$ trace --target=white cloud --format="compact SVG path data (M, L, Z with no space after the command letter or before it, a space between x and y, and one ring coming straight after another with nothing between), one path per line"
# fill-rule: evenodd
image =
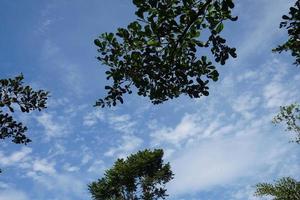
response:
M51 163L46 160L46 159L43 159L39 160L35 160L33 163L33 170L36 172L43 172L41 173L52 175L56 173L55 166L54 168L55 164L54 162Z
M31 148L26 147L22 147L20 151L16 151L10 155L9 156L5 156L5 153L1 151L0 154L0 164L5 166L9 166L22 163L23 162L29 159L29 154L31 154L32 150Z
M134 135L123 135L119 145L116 147L111 147L106 153L105 151L105 156L109 156L110 157L114 156L119 157L125 157L136 150L143 144L143 140L140 138Z
M25 192L17 190L12 189L8 189L6 190L0 190L0 200L27 200L31 199L25 194Z
M33 171L27 173L27 176L32 178L38 185L50 191L58 193L62 199L66 199L63 197L69 198L67 199L74 197L79 198L83 198L86 192L86 185L82 177L77 177L70 175L63 174L57 173L49 175L45 174L40 174Z
M66 171L71 172L76 172L80 170L80 168L76 166L74 166L68 163L67 163L63 165L63 169Z
M92 156L90 154L86 153L85 153L82 158L81 160L81 164L84 165L88 163L92 158Z
M235 100L234 101L232 106L235 111L241 113L242 115L248 119L252 118L254 116L253 113L249 112L256 108L258 108L260 102L260 98L251 94L247 93L245 93L241 95Z
M45 60L51 59L52 57L59 53L60 50L57 45L53 44L50 40L46 40L44 43L44 45L41 52L42 54L42 59Z
M134 132L134 127L136 123L136 122L133 121L130 115L126 114L122 115L114 115L112 114L108 116L108 122L111 126L114 129L118 131L123 133L130 134Z
M90 127L95 125L96 124L100 121L100 122L104 120L105 118L104 113L100 110L99 109L92 111L93 112L87 114L87 115L84 116L83 121L83 125Z
M0 181L0 189L8 189L10 186L6 183Z
M156 120L150 121L149 126L151 132L151 143L158 146L163 146L169 152L167 159L171 164L175 179L170 183L168 191L172 198L183 198L204 191L214 190L221 187L230 190L242 182L246 185L262 182L282 176L295 176L299 170L297 158L293 157L295 149L288 141L288 135L282 133L280 129L273 131L271 122L275 109L279 110L279 106L295 101L299 97L297 84L293 84L293 78L286 78L292 74L287 69L287 64L276 59L272 59L256 69L251 70L241 78L232 74L227 75L216 89L213 99L204 100L198 103L199 107L189 114L185 114L178 123L167 126ZM242 190L235 193L230 199L255 199L252 195L252 191L248 191ZM238 72L244 75L243 69ZM242 191L246 192L243 196Z
M103 153L113 159L125 156L147 146L148 142L164 148L166 158L171 161L172 168L175 173L175 179L170 188L173 194L186 194L210 189L217 190L219 185L230 189L230 184L235 183L244 178L246 185L259 176L269 179L279 176L299 174L299 160L293 157L297 152L289 149L288 139L278 137L278 133L270 129L271 114L269 110L289 101L299 98L299 75L284 77L287 73L285 66L275 60L265 66L260 64L262 57L252 58L267 49L271 50L272 37L280 35L278 27L281 15L290 5L284 0L278 0L271 5L269 0L261 0L257 1L245 0L236 3L247 7L240 9L240 21L247 17L244 12L251 12L251 19L237 22L245 26L245 30L239 26L236 34L233 29L229 29L232 39L228 38L232 43L235 37L241 37L236 42L240 45L238 49L239 60L234 65L239 67L223 69L226 77L218 83L219 92L211 91L208 104L204 99L197 104L191 103L192 108L178 100L180 108L176 114L186 113L177 124L173 121L178 116L173 116L172 109L177 109L170 106L170 114L165 108L166 104L156 107L136 108L138 115L132 114L132 109L125 106L129 114L116 114L115 110L107 112L97 110L89 112L84 116L79 112L72 109L62 111L58 106L63 107L72 102L64 98L48 105L60 111L60 116L49 113L42 114L38 121L45 129L48 138L66 136L70 137L67 142L57 143L49 142L50 150L45 153L46 146L39 149L39 143L32 144L38 149L36 153L41 159L32 158L30 148L7 155L0 151L0 164L6 166L18 166L21 170L25 169L36 184L42 188L41 193L48 195L55 194L54 199L69 199L75 196L80 198L86 189L86 175L97 175L103 172L105 164L102 160L94 161L96 152ZM97 84L91 84L91 77L87 70L71 62L66 56L65 52L73 54L72 48L66 48L59 43L59 38L45 41L41 60L45 67L45 72L48 78L58 77L50 87L57 87L64 97L70 91L77 94L85 94L87 87L91 94L97 90L89 89ZM74 139L74 135L67 135L70 131L70 122L78 124L77 120L68 120L76 112L86 129L95 128L109 132L123 133L112 136L86 134L82 137L88 150L83 152L81 148L74 147L79 143L68 142ZM0 200L29 200L23 192L15 190L7 191L7 185L0 185ZM148 135L143 138L136 134L138 125L136 120L137 116L141 118L141 127L147 127L146 116L155 117L156 121L152 127L150 138L147 142ZM248 187L233 194L233 199L251 199L251 191ZM100 150L89 144L97 144L97 136L105 141L112 139L113 145L109 148L105 143ZM82 170L70 164L73 158L77 160ZM253 4L260 6L254 16L251 8ZM45 29L54 22L43 19ZM85 95L81 95L71 101L87 99ZM56 169L57 165L62 166L63 173ZM160 122L161 118L167 119L168 123ZM65 164L59 165L60 157ZM251 64L252 68L245 68Z
M128 134L132 134L134 131L134 127L136 124L136 122L132 120L131 116L127 114L123 114L107 113L102 111L98 109L88 113L83 117L83 125L88 126L86 127L91 127L95 126L98 122L107 123L112 128L117 131L123 133Z
M97 110L86 114L83 118L83 125L90 127L94 127L97 123L106 124L112 129L122 134L121 139L117 140L104 154L106 156L111 157L115 156L120 157L125 157L139 148L143 144L143 140L134 134L136 122L132 118L129 114L121 114L102 112L101 110ZM86 165L91 159L91 155L83 156L81 163ZM94 171L94 167L92 166L87 170L91 172Z
M237 77L237 79L239 82L242 81L254 79L256 79L258 75L257 72L256 72L252 70L247 70L249 71L245 71L244 73Z
M91 173L93 173L99 175L103 174L103 173L105 169L105 165L103 161L101 160L98 160L94 161L90 167L89 167L87 171Z
M36 120L42 125L45 130L45 133L48 138L66 136L70 131L68 126L68 122L66 117L63 117L55 116L55 120L52 118L54 118L53 114L47 113L45 112L40 115L36 117Z
M260 135L260 132L248 132L241 135L237 135L229 137L219 137L195 143L191 146L187 147L176 153L176 157L171 160L173 172L175 173L175 180L170 184L169 191L173 195L189 194L209 189L215 186L220 186L234 183L240 179L255 176L258 178L263 175L266 175L266 172L270 167L279 166L288 151L290 147L285 145L274 136L273 139L268 139L266 136ZM281 147L280 151L277 150Z
M238 54L238 58L234 65L239 66L248 58L255 54L258 54L266 50L266 48L270 48L269 50L271 54L271 43L273 38L280 35L281 33L278 27L281 20L282 14L286 12L292 3L289 3L285 0L277 0L275 4L270 4L270 0L263 0L255 2L251 1L240 4L242 6L239 10L239 21L241 21L240 26L245 25L243 28L245 28L243 37L237 49ZM250 8L248 4L252 4ZM254 17L253 12L256 12ZM261 9L257 9L258 6Z
M266 103L266 107L269 108L279 108L280 106L289 104L295 102L296 98L296 93L291 91L287 86L282 83L277 81L273 81L264 87L264 96Z
M66 154L67 150L66 152L66 145L65 147L62 143L61 145L58 141L54 143L50 149L49 148L48 155L49 155L48 158L55 157L59 155L63 155Z
M296 74L294 77L294 81L300 81L300 74Z
M61 97L63 98L49 98L47 101L47 107L49 108L62 107L66 107L67 105L71 103L69 99L65 97Z
M87 93L84 88L86 82L85 75L82 70L80 66L72 62L71 59L68 59L62 50L61 46L51 40L47 39L44 43L41 53L41 61L43 66L48 68L51 70L47 70L48 76L57 77L56 81L62 83L62 86L66 88L68 92L72 92L74 96L75 95L80 96Z
M232 129L231 127L232 125L225 126L224 122L224 118L228 118L228 116L224 116L224 113L218 113L214 112L209 114L208 113L204 114L194 113L196 114L185 114L182 118L180 122L174 127L166 127L162 125L156 125L152 131L154 131L150 134L151 138L151 142L153 146L157 146L163 144L169 144L174 145L179 148L182 145L186 145L197 140L207 138L214 137L218 134L225 134Z
M166 142L178 145L182 142L198 133L200 128L197 124L197 117L194 115L190 115L186 114L182 119L178 125L173 129L171 128L161 127L157 127L157 130L150 134L153 140L153 144L159 144L163 142Z
M255 189L252 185L252 187L250 186L246 186L248 187L245 187L233 192L231 195L231 199L234 200L260 200L263 198L259 197L254 196L255 190ZM265 199L266 200L266 198L263 199ZM268 197L267 200L268 198L269 199Z
M154 144L166 146L168 150L171 144L171 153L168 157L176 177L170 185L168 190L172 198L179 197L185 199L186 195L196 194L200 192L213 190L218 187L229 189L244 181L246 185L272 179L279 176L294 176L299 170L297 158L293 157L294 147L289 144L287 134L282 134L280 129L273 131L271 123L274 109L298 98L297 84L292 84L292 79L285 79L289 74L286 64L274 59L264 65L261 65L262 69L257 69L240 79L236 78L232 75L227 76L218 88L219 92L208 102L202 101L199 110L195 110L193 114L185 114L179 123L167 127L157 121L150 124L152 143ZM244 196L237 192L231 199L254 199L250 190ZM278 70L273 68L278 65ZM239 89L243 87L243 92ZM240 113L245 117L240 117Z

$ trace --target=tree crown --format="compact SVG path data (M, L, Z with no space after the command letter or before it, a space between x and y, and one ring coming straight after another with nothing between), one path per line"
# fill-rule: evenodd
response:
M21 110L19 111L28 113L34 110L38 110L40 111L46 107L46 103L48 96L48 92L41 90L35 91L29 86L23 86L23 80L24 78L22 74L14 78L4 79L0 79L0 139L4 139L9 137L13 137L12 141L17 144L22 143L26 144L31 141L25 134L28 128L21 123L14 120L12 114L17 106Z
M150 200L163 199L167 196L165 186L165 184L171 180L173 176L169 163L165 164L163 162L163 150L157 149L152 151L148 150L140 151L127 157L127 159L118 159L115 163L113 167L105 172L104 177L95 182L91 183L89 186L89 191L91 192L93 200Z
M255 195L258 196L270 196L274 197L271 199L276 200L295 200L300 199L300 182L299 182L292 178L288 177L284 177L274 183L276 184L262 183L258 184L257 187Z
M209 95L208 88L209 80L218 81L219 74L214 63L210 61L210 57L214 59L215 63L225 64L226 60L230 57L236 57L235 48L231 48L226 44L226 40L220 36L224 26L224 21L229 20L234 21L238 18L231 15L231 10L234 6L233 0L132 0L137 9L135 13L138 19L127 26L127 28L119 28L116 33L103 33L94 42L97 47L100 55L96 58L109 68L106 72L107 78L113 80L112 85L104 86L107 91L107 95L104 99L100 99L96 102L96 106L114 106L119 102L123 103L123 95L127 93L132 93L132 86L135 86L137 94L142 96L149 97L152 103L158 104L184 94L192 98L197 98ZM205 55L206 51L210 56Z
M277 48L273 49L274 52L278 52L280 53L283 51L290 51L292 55L296 59L294 63L296 66L300 66L300 1L298 0L297 0L295 4L295 6L291 7L288 15L283 15L282 18L284 21L280 23L280 28L286 28L289 36L287 41L283 44L278 46Z

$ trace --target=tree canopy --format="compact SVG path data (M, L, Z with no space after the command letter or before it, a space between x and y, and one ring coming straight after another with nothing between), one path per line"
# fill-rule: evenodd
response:
M140 151L127 157L127 159L119 159L115 162L113 167L105 172L104 177L95 182L91 183L89 186L89 191L91 192L93 200L152 200L163 199L167 196L165 186L165 184L173 178L173 174L168 163L164 164L162 157L163 157L163 150L157 149L152 151L148 150Z
M294 65L299 66L300 64L300 0L297 0L294 6L290 8L289 14L287 15L283 15L282 17L284 21L280 23L280 28L286 28L289 36L287 41L283 44L278 46L277 48L273 49L274 52L278 52L280 53L283 51L290 51L292 56L296 58L295 59Z
M137 9L135 13L138 19L129 24L126 28L118 28L117 33L103 33L94 42L98 49L99 55L98 60L108 67L106 74L108 79L112 79L112 84L105 86L107 93L106 97L97 101L95 105L103 107L108 106L114 106L119 102L123 103L123 95L127 93L129 94L136 90L138 95L148 97L152 103L157 104L178 97L182 94L187 95L192 98L196 98L209 95L208 84L210 80L217 81L219 76L215 64L219 63L223 66L229 57L236 57L236 49L228 46L225 39L220 35L224 27L224 22L228 20L235 21L237 17L232 16L231 12L234 7L233 0L132 0Z
M300 199L300 182L297 181L289 177L286 177L279 180L274 184L266 183L261 183L257 185L257 189L255 195L258 196L271 196L273 200L296 200Z
M300 0L297 0L294 6L291 7L288 15L283 15L282 17L284 21L280 23L280 28L285 27L288 31L288 40L282 45L280 45L276 48L272 50L275 52L290 51L295 58L294 64L298 66L300 65ZM297 135L294 141L300 144L300 105L296 103L289 105L280 107L280 111L278 115L274 117L273 122L276 123L280 123L285 122L287 126L286 130L295 132Z
M288 131L292 131L296 133L297 135L294 141L300 144L300 105L295 103L287 106L284 106L280 107L280 112L274 117L273 122L276 123L286 123L287 128L285 129Z
M274 52L291 51L296 60L295 60L294 64L298 66L300 63L300 1L297 0L294 7L291 7L289 12L290 16L283 15L282 19L286 20L280 23L280 28L285 27L288 29L289 38L287 42L273 50ZM260 183L256 185L256 190L255 195L260 197L265 196L271 196L273 200L296 200L300 199L300 182L290 177L285 177L278 180L275 184L265 183ZM300 144L300 108L299 104L295 103L290 105L280 107L280 111L273 119L273 123L286 123L286 130L295 132L297 135L294 141Z
M31 141L25 134L28 128L20 122L15 121L15 120L11 114L15 111L16 108L19 108L21 112L29 113L34 110L38 110L40 111L46 107L46 101L49 93L42 90L35 91L29 86L23 86L23 80L24 78L22 74L14 78L0 79L0 139L12 138L12 142L19 144L21 143L26 144Z

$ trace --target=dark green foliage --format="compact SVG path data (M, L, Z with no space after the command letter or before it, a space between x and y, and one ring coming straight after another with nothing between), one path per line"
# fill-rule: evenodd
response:
M289 37L287 41L283 44L278 46L277 48L273 49L274 52L278 52L280 53L283 51L290 51L293 57L297 60L293 63L297 66L298 66L300 65L300 0L297 0L294 7L291 7L290 10L289 15L283 15L283 17L282 17L284 21L280 23L280 28L286 28L288 32Z
M265 183L261 183L256 186L256 191L255 195L258 196L272 196L272 200L299 200L300 198L300 182L288 177L281 179L274 184Z
M296 104L290 104L292 105L285 106L281 106L280 109L280 113L276 116L274 117L273 122L274 123L280 123L285 122L287 126L286 130L289 131L294 131L297 135L294 141L300 144L300 105Z
M16 122L10 114L14 112L14 109L18 107L23 112L29 113L34 110L39 110L46 108L46 103L48 92L42 91L44 90L35 91L29 86L23 86L23 75L20 75L12 79L0 79L0 139L4 139L12 136L12 141L18 144L22 143L26 144L32 140L26 137L25 133L27 129L22 123Z
M91 192L93 200L152 200L163 199L167 196L165 186L165 184L171 180L173 176L169 163L164 164L162 159L163 155L163 150L158 149L152 151L148 150L140 151L138 153L130 155L127 159L118 159L112 168L106 171L104 177L95 182L91 183L89 186L89 191Z
M295 65L300 65L300 1L297 0L295 6L290 8L289 16L285 15L282 17L284 21L280 23L280 28L285 27L288 31L289 38L287 42L279 46L272 51L280 53L283 51L291 51L292 55L296 58ZM261 197L263 196L272 197L273 200L300 200L300 182L290 177L286 177L279 180L274 184L266 183L261 183L257 184L256 189L255 195ZM280 112L272 119L275 124L284 122L287 126L286 131L294 131L297 135L294 141L300 144L300 108L299 104L293 104L286 106L280 106Z
M158 104L170 99L178 97L182 94L186 94L192 98L198 98L203 95L205 96L209 95L208 88L209 80L218 81L219 74L214 64L210 61L209 57L213 58L215 62L224 65L226 61L230 57L236 57L235 48L231 48L226 44L226 40L220 36L224 26L224 21L229 20L234 21L238 18L231 15L231 10L234 6L233 0L132 0L137 9L135 13L138 19L127 26L127 28L119 28L116 33L104 33L99 38L94 41L99 53L98 60L110 68L106 71L107 79L113 79L112 86L104 86L109 93L104 99L100 99L96 102L96 106L115 106L118 101L123 103L123 95L126 93L132 93L132 86L135 86L138 95L149 97L153 104Z
M282 17L284 21L280 23L280 28L285 27L288 31L289 38L287 42L279 46L275 49L273 49L274 52L291 51L292 55L296 58L294 64L298 66L300 65L300 0L297 0L294 6L290 8L289 15L284 15ZM273 122L278 123L285 122L287 126L286 130L290 131L294 131L297 135L295 141L300 144L300 108L299 104L293 104L286 106L282 106L278 115L274 117Z

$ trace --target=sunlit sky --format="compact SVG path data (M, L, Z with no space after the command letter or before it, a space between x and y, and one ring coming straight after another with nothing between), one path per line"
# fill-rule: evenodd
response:
M87 184L100 178L105 170L111 167L116 159L147 148L163 148L165 152L165 161L170 162L175 178L167 186L170 199L179 200L238 200L253 199L254 185L259 182L270 182L284 176L300 177L299 145L289 142L291 135L284 131L284 126L276 126L271 123L272 117L279 111L279 106L300 101L300 71L293 64L293 59L287 54L274 54L270 50L287 38L286 32L279 29L279 23L282 15L287 12L294 1L280 0L248 0L236 1L234 14L239 16L239 21L226 23L223 35L230 45L237 48L238 58L229 60L225 66L218 66L221 80L210 84L210 96L195 100L184 96L160 105L152 105L147 98L140 97L134 94L123 98L125 103L114 108L93 108L95 101L105 95L104 87L106 83L104 71L107 68L96 60L97 52L92 40L104 32L112 32L119 27L124 27L136 18L132 1L126 0L0 0L0 78L8 78L23 73L25 77L25 82L37 89L45 89L51 93L46 110L29 114L17 114L16 118L29 126L27 134L33 141L25 146L11 143L9 139L0 141L0 168L4 171L0 176L0 200L73 200L92 199L87 189Z

